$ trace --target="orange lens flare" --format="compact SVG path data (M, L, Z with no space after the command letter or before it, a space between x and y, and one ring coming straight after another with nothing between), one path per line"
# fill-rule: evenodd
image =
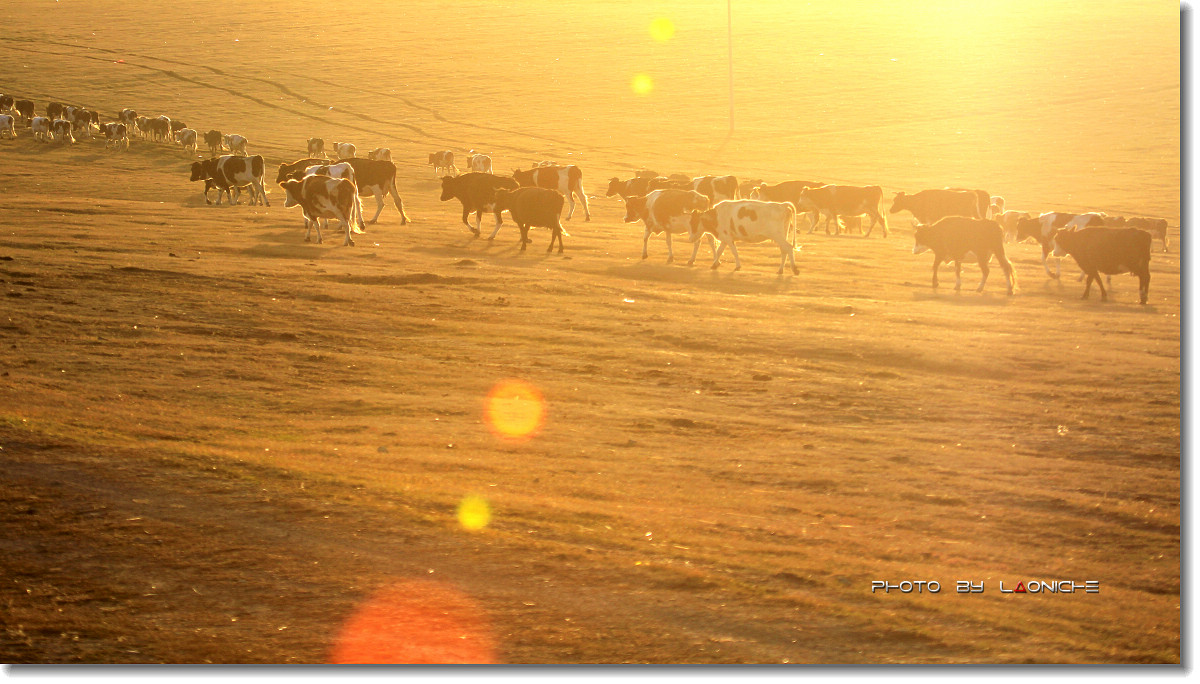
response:
M393 585L376 593L349 618L335 642L329 659L335 664L495 664L496 647L490 628L479 607L465 595L450 587L432 581L411 581Z
M511 441L526 441L540 432L545 418L545 403L541 391L526 381L515 379L507 379L496 384L486 397L484 411L485 422L493 433L499 437Z

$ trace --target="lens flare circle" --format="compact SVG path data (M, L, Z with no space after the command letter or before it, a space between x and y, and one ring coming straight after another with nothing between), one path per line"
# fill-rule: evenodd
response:
M349 617L335 640L329 662L337 664L496 664L496 644L489 624L480 608L467 596L453 587L430 581L406 581L394 584L376 592Z
M660 17L655 19L650 23L649 30L651 36L655 41L662 42L666 42L672 39L675 33L675 24L669 19L664 17Z
M537 435L543 426L545 417L545 402L541 391L531 383L518 379L506 379L497 383L488 394L485 400L484 413L485 423L496 436L509 441L525 441Z
M462 527L470 531L477 531L487 526L491 518L491 511L490 506L486 500L480 497L471 495L464 498L457 507L456 516L459 523Z
M634 92L639 95L647 95L653 90L654 86L653 80L647 73L636 73L631 80L631 87Z

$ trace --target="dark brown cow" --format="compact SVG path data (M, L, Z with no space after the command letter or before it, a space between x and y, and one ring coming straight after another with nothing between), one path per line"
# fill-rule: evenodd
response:
M204 140L209 149L212 156L217 156L223 149L223 136L221 131L213 129L204 134Z
M5 112L13 108L15 103L15 97L5 94L0 96L0 112Z
M882 225L884 238L888 236L886 219L879 213L879 206L882 200L882 189L878 186L859 186L825 185L816 187L800 189L798 211L815 212L819 216L823 213L827 215L825 225L826 233L829 234L829 224L832 219L840 234L841 229L839 221L840 216L856 216L867 214L873 219L865 235L869 236L877 222ZM815 221L809 233L816 229Z
M447 201L453 198L459 199L463 207L462 221L477 238L480 234L481 215L484 211L493 212L496 220L495 228L488 240L495 238L502 224L501 210L496 208L495 201L496 190L517 190L520 186L515 179L486 173L471 172L458 176L443 176L440 201ZM476 226L471 226L468 217L471 212L476 212Z
M1131 272L1139 278L1139 298L1142 305L1148 303L1149 266L1152 237L1148 232L1135 228L1118 229L1103 227L1090 227L1079 230L1058 230L1053 234L1054 255L1061 258L1070 253L1087 277L1087 283L1081 299L1088 299L1093 280L1100 288L1102 301L1107 301L1107 293L1099 274L1111 275Z
M29 100L17 100L14 105L15 109L21 117L28 121L32 120L35 111L35 107L33 102Z
M1048 277L1059 279L1061 275L1061 262L1056 260L1056 272L1049 272L1048 259L1053 249L1052 239L1054 231L1059 229L1072 230L1092 226L1105 226L1105 218L1097 213L1078 214L1066 212L1048 212L1042 214L1036 219L1018 219L1016 225L1016 239L1020 241L1030 238L1036 239L1042 245L1042 263Z
M570 220L573 215L575 204L574 196L579 196L585 210L585 221L590 221L590 212L586 196L582 187L582 172L575 164L567 166L541 166L526 170L515 170L512 175L522 187L536 187L555 190L564 196L570 206L566 220Z
M563 230L560 220L564 199L563 195L556 190L537 187L522 187L516 190L501 189L496 191L494 207L497 212L508 210L521 232L521 244L520 251L524 252L529 241L528 232L530 226L547 227L553 231L547 252L552 251L556 238L559 245L558 252L563 253L563 237L567 233Z
M57 102L51 102L47 104L46 113L46 117L53 121L62 117L67 107L65 104Z
M354 157L343 159L342 163L349 164L354 170L359 196L364 197L374 196L377 201L377 211L373 218L366 223L371 224L376 223L384 207L386 196L390 194L401 217L401 225L405 225L411 220L404 211L403 202L396 185L397 168L394 162Z
M991 256L995 255L1006 277L1008 295L1012 295L1016 284L1016 276L1011 264L1006 257L1003 245L1004 240L1002 227L994 220L953 216L942 219L931 225L919 225L916 229L913 253L918 254L932 250L934 255L932 286L938 288L938 267L943 263L954 261L956 274L955 291L961 290L961 262L973 254L980 267L982 276L977 292L982 292L987 281Z
M980 211L979 199L976 193L968 190L928 189L910 195L900 191L895 197L889 212L893 214L902 211L910 211L919 224L932 224L949 216L959 216L973 218L986 218ZM984 211L988 208L985 204Z

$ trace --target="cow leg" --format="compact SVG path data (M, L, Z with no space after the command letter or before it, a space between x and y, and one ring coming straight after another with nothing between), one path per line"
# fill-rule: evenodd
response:
M476 226L472 226L469 220L470 210L464 205L462 216L462 221L476 237L480 236L479 224L481 223L481 210L476 211Z
M493 240L498 233L502 224L501 211L494 212L496 220L496 225L488 240Z
M933 263L932 278L932 287L936 290L939 286L938 273L938 269L940 265L940 259L936 257Z
M955 291L961 291L961 261L955 260L955 266L956 280Z
M981 293L983 291L989 275L990 269L988 262L990 259L980 258L979 263L982 275L980 284L976 291Z
M726 247L728 243L724 241L722 241L718 248L714 253L714 259L711 268L715 270L720 264L720 258Z
M1087 279L1084 292L1081 298L1085 300L1089 298L1090 290L1093 280L1093 278L1089 272Z
M740 260L737 249L736 248L736 244L730 239L729 243L732 254L733 253L735 260L735 265L734 272L739 271L741 267ZM724 247L724 241L721 246Z
M674 260L672 242L672 236L671 232L668 227L668 229L664 230L666 242L668 250L668 256L667 263L673 263Z
M1148 287L1150 276L1148 264L1137 273L1139 280L1139 296L1140 304L1145 305L1148 301Z
M252 187L259 193L259 197L261 201L265 206L269 207L270 205L265 189L261 182L256 180L252 183Z
M1058 279L1060 277L1054 273L1052 273L1048 267L1048 260L1049 250L1043 247L1042 261L1045 272L1047 276L1054 279Z
M585 193L583 192L582 187L578 187L575 192L579 195L581 201L584 207L585 213L585 222L590 222L590 211Z
M377 201L377 211L374 217L366 223L372 224L376 223L384 207L384 201L383 196L379 193L375 193L375 197Z
M1101 292L1101 302L1107 301L1107 292L1104 286L1103 280L1100 276L1098 271L1094 277L1096 283L1099 287Z
M523 253L526 249L527 243L531 241L528 238L529 225L518 224L520 230L521 236L521 246L519 251Z
M791 266L794 274L798 276L798 270L795 265L794 260L794 248L784 240L775 240L781 252L781 263L776 275L782 275L785 266L791 258Z
M648 241L651 234L650 226L646 226L644 233L643 244L643 248L642 259L644 260L648 258ZM668 241L669 239L669 231L668 233Z

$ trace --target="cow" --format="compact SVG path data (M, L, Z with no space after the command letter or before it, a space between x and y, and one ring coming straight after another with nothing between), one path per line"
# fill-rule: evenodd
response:
M0 116L0 137L7 137L11 139L16 139L15 117L8 114L4 114Z
M800 180L791 180L775 184L769 184L759 183L749 194L749 199L777 202L788 202L794 205L798 214L805 211L801 208L800 197L801 190L825 185L819 182ZM810 230L815 227L819 217L817 211L810 207L807 213L809 218Z
M737 178L733 176L716 176L708 175L692 179L692 185L691 189L708 197L712 205L724 200L739 199Z
M819 218L822 213L827 214L825 225L826 233L829 234L829 225L831 218L840 233L839 216L858 216L864 214L870 215L872 221L866 233L868 238L877 222L881 224L884 238L888 235L886 219L879 213L879 207L883 197L881 188L877 186L822 185L817 187L801 188L799 195L798 210L811 212ZM817 221L810 227L809 234L815 229Z
M956 274L955 292L961 289L961 262L972 256L977 261L981 270L981 281L975 292L982 292L988 279L990 258L995 255L1006 278L1007 293L1012 296L1016 283L1015 271L1006 256L1003 245L1003 230L996 220L957 216L948 216L930 225L920 224L916 227L913 254L920 254L926 251L934 251L932 286L938 288L938 268L943 263L954 262Z
M1038 241L1042 247L1042 263L1047 276L1054 279L1059 279L1061 275L1061 260L1056 261L1056 269L1054 273L1050 272L1047 261L1053 249L1052 238L1055 230L1074 230L1090 226L1104 226L1104 218L1097 213L1077 214L1066 212L1049 212L1041 214L1037 219L1018 219L1016 226L1016 240L1021 241L1032 238Z
M555 166L559 166L558 162L551 160L544 160L535 164L533 168L546 167Z
M570 207L566 219L571 220L575 207L574 196L579 196L585 211L585 221L590 221L590 212L585 194L582 187L582 172L576 165L568 166L551 166L539 167L528 170L514 170L512 175L522 187L537 187L556 190L564 196Z
M893 214L903 211L909 211L916 219L918 224L929 225L949 216L959 216L973 218L987 218L981 211L978 198L974 191L942 189L927 189L910 195L902 191L895 196L889 213ZM987 212L987 204L981 210Z
M356 191L357 189L357 181L354 168L345 161L335 163L323 163L307 167L298 177L294 175L291 177L297 179L301 178L312 175L319 175L337 178L341 178L356 183Z
M324 140L321 138L310 138L307 142L307 153L310 158L321 156L322 157L327 157L324 147Z
M123 108L117 117L117 122L121 123L125 125L127 134L133 133L136 129L136 125L138 117L136 110L129 108Z
M781 252L781 261L777 274L782 274L785 265L790 263L793 274L799 275L794 258L794 231L797 213L795 207L791 203L768 202L756 200L725 200L704 211L692 212L689 237L693 243L698 243L704 234L712 235L720 242L711 267L715 270L720 264L720 258L726 247L730 247L735 259L735 272L741 268L740 259L736 246L737 241L756 243L768 240L775 242Z
M979 216L981 218L989 218L988 213L992 199L990 193L984 190L979 189L959 188L960 187L952 188L949 187L944 189L959 192L969 192L975 194Z
M486 173L469 172L459 176L444 176L441 180L442 184L441 201L447 201L453 198L459 199L462 205L462 222L471 230L475 237L479 237L483 211L493 212L496 220L496 225L488 240L495 238L502 224L501 210L495 208L495 193L499 190L516 190L520 187L515 179ZM472 211L476 213L476 223L473 227L469 221L469 215Z
M492 173L492 161L489 155L475 153L469 153L467 159L467 164L469 171L485 173Z
M606 193L606 197L610 197L614 195L619 195L622 199L628 201L629 197L640 196L645 196L651 190L650 185L657 177L637 177L623 181L616 177L610 179L608 188Z
M373 150L368 154L368 159L384 161L392 161L391 153L389 148L380 147Z
M135 121L136 130L138 131L139 137L146 138L150 137L150 118L145 116L138 116Z
M309 242L313 224L317 225L318 243L323 241L318 220L333 218L338 219L345 229L344 247L355 245L350 234L366 232L362 219L360 202L354 183L345 179L314 175L298 179L289 179L280 184L285 193L284 207L300 206L305 219L306 227L305 241Z
M226 134L222 139L225 147L229 150L231 154L245 156L247 155L246 147L247 143L247 139L241 135L233 134Z
M660 174L652 170L643 168L644 169L638 169L635 173L635 178L654 178L659 176Z
M529 241L528 231L531 226L551 228L552 233L547 252L552 251L556 238L559 244L558 253L563 253L563 236L567 234L561 225L560 218L564 202L564 195L557 190L540 187L521 187L515 190L501 189L496 190L494 208L496 212L508 211L521 232L521 243L520 252L524 252Z
M356 153L356 146L350 143L344 143L334 142L333 145L335 152L339 160L354 158Z
M28 122L33 119L35 108L34 103L30 100L17 100L14 105L14 107L20 117Z
M305 170L312 166L329 163L328 158L314 157L302 159L291 163L283 163L279 165L277 174L276 183L280 183L290 178L299 179L305 175Z
M73 144L75 140L73 136L72 126L71 122L65 119L56 119L52 125L53 134L55 139L60 143L64 142Z
M224 137L219 130L214 129L204 133L204 140L206 145L210 151L210 156L217 156L224 149L223 145Z
M15 100L13 96L5 94L0 94L0 112L6 112L11 110L14 108Z
M1031 213L1015 210L1005 210L997 216L993 217L1003 228L1006 242L1012 241L1016 239L1017 231L1017 224L1019 220L1032 218Z
M1129 217L1123 224L1129 227L1143 229L1153 237L1163 241L1163 252L1169 252L1169 238L1167 234L1168 223L1165 219L1159 218L1137 217Z
M396 185L396 164L390 161L359 158L348 158L343 161L353 167L359 195L363 197L375 196L377 203L377 211L373 218L366 223L371 224L376 223L384 207L386 196L390 194L401 217L401 225L405 225L411 220L404 211L403 202Z
M1061 259L1070 253L1088 279L1081 299L1088 299L1093 280L1099 285L1101 292L1101 301L1107 301L1107 293L1100 278L1101 273L1108 275L1131 272L1139 278L1139 302L1144 305L1148 303L1149 266L1152 237L1148 232L1135 228L1086 227L1079 230L1057 230L1052 234L1053 254Z
M77 138L86 140L91 138L91 130L93 113L83 108L73 108L68 118L72 125L73 132Z
M35 140L48 141L48 137L51 133L52 123L48 117L42 117L38 116L32 118L30 122L30 127Z
M755 179L743 180L738 183L738 194L740 198L752 198L751 196L754 190L765 183L764 179L757 178Z
M990 199L989 214L984 218L995 218L1003 214L1005 210L1005 198L998 196L991 196Z
M175 141L181 145L186 152L195 153L198 147L198 134L194 129L184 128L174 133Z
M158 141L169 142L171 138L170 126L171 122L169 118L164 115L154 119L148 119L145 124L143 130L149 134L154 140Z
M169 120L169 126L170 132L172 136L176 133L188 127L184 122L177 120Z
M112 147L117 150L123 149L127 150L129 145L128 132L128 128L126 124L120 123L106 123L100 127L106 138L105 148Z
M664 233L668 250L667 264L674 261L672 242L672 234L690 234L691 229L692 213L707 210L711 205L707 197L692 190L672 189L653 190L645 195L627 197L624 222L631 223L642 220L645 226L642 259L648 259L648 239L653 234ZM687 263L690 267L695 261L701 243L698 239L694 243L692 255ZM712 255L716 255L717 249L713 235L708 234L708 241Z
M245 157L233 155L225 155L195 162L191 166L191 181L205 180L205 204L212 204L208 197L208 191L212 186L218 189L217 205L221 205L221 196L223 192L229 196L231 205L235 203L231 189L251 185L251 205L257 196L266 206L270 206L263 183L266 164L260 155Z
M67 106L58 102L51 102L47 104L46 113L46 117L52 121L61 118Z
M435 176L441 176L445 173L451 175L458 175L458 171L454 164L454 155L452 151L448 150L443 150L435 153L430 153L428 163L434 167L434 172Z

